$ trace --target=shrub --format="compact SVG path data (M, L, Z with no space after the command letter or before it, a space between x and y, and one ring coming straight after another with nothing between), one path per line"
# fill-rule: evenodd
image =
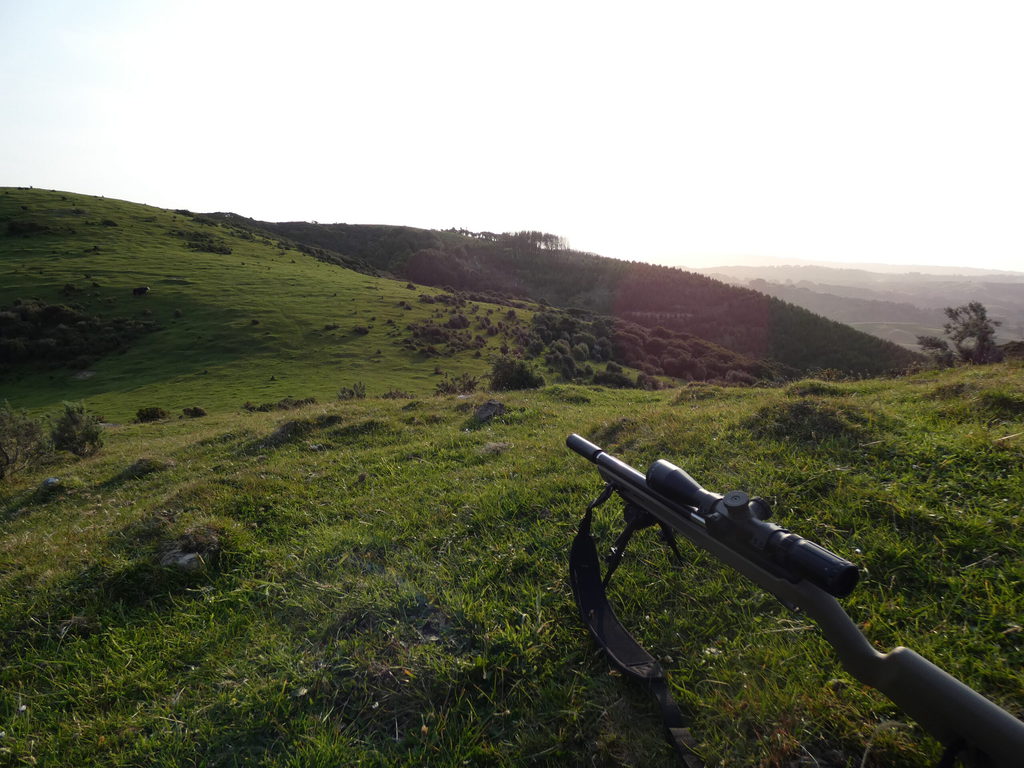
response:
M100 425L101 418L94 413L87 411L84 405L64 402L64 411L57 420L51 432L51 438L55 448L68 451L80 457L90 456L99 451L103 443Z
M655 377L642 372L637 375L636 382L636 388L646 390L658 390L662 388L661 382Z
M362 399L366 397L366 387L364 382L356 382L350 387L341 387L337 393L337 398L341 400Z
M593 374L593 383L614 388L632 388L635 383L633 379L622 371L621 367L617 366L613 368L610 362L604 372L599 371Z
M0 411L0 480L19 471L26 469L36 462L46 451L42 426L23 411L14 411L6 400Z
M744 371L737 369L730 369L725 376L725 381L731 384L751 386L757 383L757 378Z
M136 417L136 421L142 423L163 420L170 418L170 413L162 408L154 406L140 408L137 412Z
M531 367L525 360L504 356L496 359L492 365L490 376L492 390L500 391L507 390L540 388L545 385L544 378Z
M452 379L446 375L444 379L436 385L436 394L441 395L450 395L469 394L476 391L479 382L478 378L472 376L468 373L464 373Z
M183 408L183 415L189 418L197 418L206 416L207 412L201 407L196 406L194 407L187 407Z

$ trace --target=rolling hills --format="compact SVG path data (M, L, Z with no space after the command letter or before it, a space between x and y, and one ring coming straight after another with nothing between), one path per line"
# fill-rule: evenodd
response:
M323 253L187 211L168 211L130 203L31 189L6 189L0 196L0 377L7 397L21 407L40 408L67 399L87 399L112 419L122 419L145 406L237 408L247 401L262 403L285 398L328 397L358 381L379 395L385 392L431 393L442 383L486 376L495 357L505 354L531 358L555 377L629 386L657 386L657 376L748 381L776 375L772 365L680 330L648 329L624 319L542 305L492 294L459 294L378 276L362 261ZM122 410L130 399L136 408Z
M373 268L421 283L478 291L497 291L565 307L577 307L625 319L650 328L659 326L692 334L756 359L773 362L789 375L830 368L853 374L878 374L902 369L921 358L908 350L861 333L839 322L829 322L803 309L757 291L727 286L704 276L672 268L634 262L625 262L567 249L557 236L536 232L503 233L425 230L403 227L333 224L258 222L231 214L210 214L234 225L287 238L324 257L366 263Z
M891 266L884 272L869 268L844 268L819 265L781 266L742 266L701 269L700 273L768 294L912 349L917 349L917 335L939 335L946 320L943 308L978 301L985 305L991 317L1003 323L997 332L1001 342L1024 338L1024 272L997 273L965 268L958 274L950 268L907 267L903 273L895 273Z
M498 286L412 284L381 244L395 229L354 229L367 243L340 251L223 216L200 215L66 193L13 189L0 192L1 398L44 417L71 398L106 416L101 451L84 459L59 451L0 482L0 763L64 766L260 766L671 765L656 710L643 693L610 671L576 617L565 561L579 516L603 485L591 466L563 446L566 434L578 431L639 468L659 456L677 462L713 490L744 489L769 499L779 522L857 562L863 580L844 605L878 648L907 644L1017 715L1024 714L1023 531L1024 371L1021 361L876 379L784 381L791 364L738 351L684 330L644 325L632 299L618 316L497 294ZM672 564L654 537L642 532L616 577L612 598L626 623L665 665L709 765L921 768L937 762L939 749L883 698L842 671L814 626L707 557L684 547L685 564ZM548 386L509 392L482 391L503 348L543 370ZM827 339L831 326L779 303L765 315ZM621 528L620 509L602 508L596 529L605 548ZM444 249L421 262L449 258L465 233L435 233ZM168 408L172 417L143 424L131 419L144 405ZM475 409L495 397L504 411L480 420ZM639 269L636 286L669 273ZM177 418L186 406L201 406L207 417ZM467 376L480 387L459 393ZM604 262L578 259L599 273Z

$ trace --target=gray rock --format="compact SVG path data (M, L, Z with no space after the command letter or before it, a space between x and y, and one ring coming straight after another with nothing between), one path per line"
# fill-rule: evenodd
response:
M203 560L200 554L195 552L183 552L179 550L173 550L164 554L159 561L161 565L169 567L175 567L187 571L194 571L199 569L204 565Z
M504 414L506 410L505 405L496 400L491 399L479 406L474 413L474 418L477 422L486 423L495 417Z

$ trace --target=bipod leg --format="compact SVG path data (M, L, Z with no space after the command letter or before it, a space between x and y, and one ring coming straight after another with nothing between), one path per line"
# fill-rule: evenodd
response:
M685 562L679 550L676 542L676 538L671 528L664 523L660 521L658 523L660 528L662 541L667 544L672 551L678 566L684 566Z
M617 538L605 560L607 569L603 581L603 585L606 589L612 575L622 561L627 545L636 531L655 525L658 521L650 513L628 504L624 511L624 517L627 525Z

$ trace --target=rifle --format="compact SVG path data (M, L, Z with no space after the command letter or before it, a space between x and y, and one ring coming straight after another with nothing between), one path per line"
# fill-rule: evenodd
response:
M886 654L876 651L835 599L851 594L860 575L857 566L838 555L767 520L771 511L766 501L736 490L723 495L706 490L683 470L664 460L655 461L645 475L575 433L567 438L567 446L596 465L606 488L588 507L570 552L570 579L580 614L594 637L618 669L646 683L660 705L668 739L688 768L701 766L687 722L671 696L663 668L623 628L607 600L606 587L635 531L656 525L677 559L681 560L674 536L679 533L775 596L784 606L813 618L836 653L843 667L858 680L880 691L945 746L939 768L951 768L957 759L977 768L1020 768L1024 763L1024 723L907 647L898 647ZM615 493L624 501L626 526L612 547L604 577L590 528L593 511Z

